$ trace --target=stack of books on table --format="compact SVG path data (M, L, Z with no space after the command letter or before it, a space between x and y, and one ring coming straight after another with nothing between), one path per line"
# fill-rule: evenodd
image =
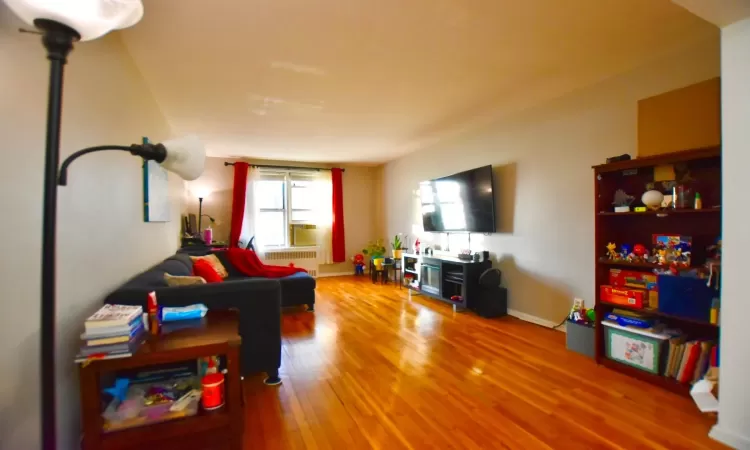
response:
M96 359L110 359L130 357L135 353L145 337L143 318L143 311L141 306L120 305L114 305L106 304L85 321L85 332L80 336L84 343L75 359L76 364Z

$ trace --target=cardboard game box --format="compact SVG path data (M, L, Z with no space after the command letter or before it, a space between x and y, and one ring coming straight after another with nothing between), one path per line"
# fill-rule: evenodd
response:
M626 306L641 309L649 307L649 302L648 291L636 289L626 289L605 285L600 286L600 294L601 300L607 303Z
M638 271L612 268L609 272L609 279L610 285L620 288L629 287L648 291L648 308L658 308L658 292L657 275L653 273Z

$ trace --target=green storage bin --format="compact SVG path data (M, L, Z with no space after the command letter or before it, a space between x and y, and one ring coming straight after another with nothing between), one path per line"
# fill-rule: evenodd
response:
M662 357L669 339L668 335L656 333L642 329L622 326L610 321L602 321L605 333L606 355L609 359L658 375L662 373Z

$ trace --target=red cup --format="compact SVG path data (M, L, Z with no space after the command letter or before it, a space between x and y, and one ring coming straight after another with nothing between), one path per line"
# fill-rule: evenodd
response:
M205 410L212 410L220 408L224 405L224 375L220 373L206 374L202 380L202 405Z

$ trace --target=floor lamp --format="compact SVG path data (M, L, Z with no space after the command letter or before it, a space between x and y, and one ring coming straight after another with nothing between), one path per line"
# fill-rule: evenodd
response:
M43 198L42 272L41 283L41 398L42 448L48 450L56 448L55 371L55 269L57 184L66 185L68 167L73 160L87 153L106 150L118 150L127 151L146 160L155 160L167 169L188 180L195 179L202 173L205 161L205 149L195 136L156 144L136 144L129 146L106 145L88 148L74 153L59 166L59 145L63 79L63 69L74 42L96 39L111 31L132 26L140 20L143 14L143 7L140 0L87 0L65 1L33 0L4 0L9 8L24 21L38 29L50 63Z

